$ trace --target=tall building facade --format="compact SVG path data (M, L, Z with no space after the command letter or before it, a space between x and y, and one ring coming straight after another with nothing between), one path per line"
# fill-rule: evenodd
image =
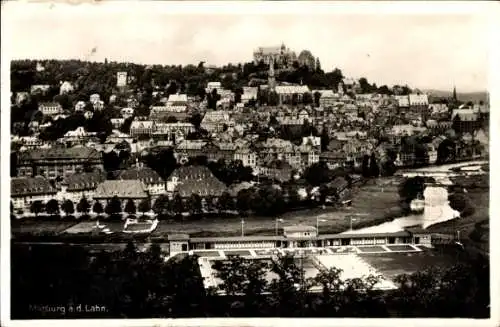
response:
M295 52L294 52L283 44L280 46L260 47L254 51L253 56L255 65L262 62L268 65L273 61L277 67L282 68L290 68L297 59Z

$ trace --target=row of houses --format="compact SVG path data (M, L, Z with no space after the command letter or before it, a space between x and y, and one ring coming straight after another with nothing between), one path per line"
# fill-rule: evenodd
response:
M184 199L188 198L193 194L197 194L203 199L208 197L216 199L230 189L215 177L207 167L201 166L182 166L175 170L165 182L154 170L144 167L137 167L121 171L115 180L107 180L105 174L101 171L74 173L55 183L42 176L28 177L16 177L11 179L11 198L14 210L28 211L33 202L40 201L45 204L53 198L60 201L69 200L76 204L84 197L92 204L98 201L104 205L116 197L121 201L123 209L127 201L131 200L137 205L145 199L153 201L161 195L166 195L172 198L176 193Z

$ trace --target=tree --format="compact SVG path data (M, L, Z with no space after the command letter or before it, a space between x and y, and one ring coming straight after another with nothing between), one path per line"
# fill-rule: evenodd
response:
M400 184L398 192L402 200L408 203L415 199L418 195L423 193L425 187L423 178L419 176L415 177L406 179Z
M330 181L330 171L327 165L323 162L318 162L320 163L315 163L310 166L306 169L304 173L304 177L309 184L313 186L318 186L323 183L326 183Z
M105 212L110 216L115 216L122 212L122 206L121 201L117 198L119 197L115 196L111 198L111 199L107 204L105 208Z
M455 143L451 140L447 138L440 143L437 150L437 163L440 164L445 163L451 161L455 158Z
M213 196L211 195L207 195L205 198L205 209L209 212L210 212L214 211L215 207L215 200Z
M316 73L317 72L321 72L322 70L321 71L321 66L320 61L318 56L316 59L315 66Z
M74 213L74 205L72 201L68 199L69 200L65 200L61 206L62 211L64 211L66 215L67 216L68 216Z
M128 117L130 118L126 118L123 123L120 127L120 132L128 134L130 133L130 129L132 122L134 118L132 117Z
M126 204L125 207L124 211L130 215L132 215L136 213L136 206L133 200L131 199L129 199Z
M459 212L462 218L471 215L475 211L473 206L470 200L465 194L457 193L451 193L448 197L449 204L451 208Z
M365 77L363 77L359 79L359 84L361 89L361 93L370 93L372 91L372 87L369 83Z
M298 267L292 255L287 255L285 256L278 256L278 258L273 260L271 267L271 271L277 275L278 279L273 280L269 287L271 293L270 298L270 303L273 308L280 317L294 316L302 314L304 308L303 303L307 286L303 270Z
M190 116L189 121L192 125L193 124L196 129L199 129L200 125L202 121L203 117L199 112L196 112Z
M288 197L287 199L288 207L296 207L300 205L301 199L298 190L297 185L293 184L287 187L287 191Z
M32 202L30 207L30 211L35 214L36 218L38 215L38 214L44 211L44 206L42 201L38 200Z
M177 168L177 161L173 151L170 147L169 149L162 149L159 151L153 151L148 154L144 159L147 166L154 170L164 179L168 178L173 171Z
M262 294L267 288L267 282L265 278L266 272L268 268L268 264L262 261L245 259L238 256L230 256L227 261L216 261L213 266L216 271L216 275L222 282L219 286L220 290L224 291L227 296L233 297L237 295L243 295L244 312L239 312L234 310L237 306L231 306L232 314L248 316L260 311L263 304L260 299Z
M322 287L321 300L321 304L319 310L322 313L330 310L330 314L327 316L337 316L337 315L341 308L341 303L343 302L342 295L342 289L344 285L344 282L341 278L342 270L334 267L329 269L320 271L314 278L314 284L318 285Z
M305 92L302 99L304 104L311 104L315 101L314 100L310 92Z
M314 103L316 107L319 107L320 106L320 102L321 94L320 92L315 92L314 95Z
M396 172L397 168L394 163L395 162L388 159L382 163L382 170L381 174L384 176L392 176Z
M99 201L96 201L93 206L92 211L98 215L101 215L104 211L104 209L102 205Z
M328 147L330 142L330 137L327 129L325 128L324 128L321 133L320 137L321 141L321 152L328 151Z
M194 193L193 193L188 200L188 207L191 214L192 216L197 215L201 213L202 209L201 197L198 194Z
M172 116L168 116L166 120L166 123L177 123L178 121L176 117Z
M90 209L90 204L86 198L87 197L82 197L76 207L77 212L86 215L89 213Z
M381 86L377 89L377 93L385 95L389 95L392 94L392 93L388 86L387 85L383 85Z
M157 215L161 215L165 213L168 208L169 200L167 196L163 194L161 194L156 200L154 203L153 208L152 208L154 213Z
M59 212L59 204L57 200L53 199L51 199L46 203L45 210L49 215L57 215Z
M247 212L251 209L251 201L252 191L249 189L243 189L238 192L237 197L236 206L238 210L241 214L243 214Z
M222 212L232 210L234 207L234 203L233 199L228 192L224 192L219 198L217 202L217 206L219 211Z
M138 207L138 211L144 213L142 214L149 212L151 209L151 205L149 199L145 198L147 199L144 199L140 202Z
M278 188L271 186L264 186L252 195L251 206L252 210L258 214L266 216L274 215L282 213L285 205L283 196L282 191Z
M171 201L172 209L171 211L178 215L182 214L184 211L184 205L182 197L181 198L180 194L175 194L175 195L172 202Z
M369 169L371 178L372 177L377 177L380 175L380 171L376 158L374 151L371 155L370 160L370 169Z
M365 177L369 177L370 175L370 168L369 164L370 158L369 156L365 154L363 157L362 166L362 175Z
M425 145L423 144L417 144L415 147L415 152L414 150L415 158L415 165L418 166L423 166L428 164L429 162L429 158L428 151Z

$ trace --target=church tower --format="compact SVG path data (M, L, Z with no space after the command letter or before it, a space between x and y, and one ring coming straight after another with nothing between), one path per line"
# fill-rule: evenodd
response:
M274 68L274 57L272 57L270 61L268 76L268 88L272 91L276 90L275 89L276 84Z
M454 86L453 91L453 99L456 104L457 100L456 86Z

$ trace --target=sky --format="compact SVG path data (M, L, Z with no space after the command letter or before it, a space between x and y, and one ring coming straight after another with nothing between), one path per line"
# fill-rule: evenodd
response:
M479 14L452 13L388 14L361 14L354 12L303 12L291 11L286 14L233 11L221 14L215 12L177 13L149 8L146 4L139 10L129 10L111 11L103 6L87 6L85 10L77 6L47 6L34 10L12 11L8 18L8 27L12 37L9 41L8 55L14 59L78 59L96 61L124 61L149 64L197 64L201 61L216 65L251 61L254 49L260 46L270 46L284 44L299 54L301 50L308 49L319 59L324 70L329 71L336 67L340 68L346 76L356 78L365 77L379 85L405 84L422 89L451 90L455 84L460 92L482 91L488 89L488 27L486 18ZM91 56L93 47L98 50Z

